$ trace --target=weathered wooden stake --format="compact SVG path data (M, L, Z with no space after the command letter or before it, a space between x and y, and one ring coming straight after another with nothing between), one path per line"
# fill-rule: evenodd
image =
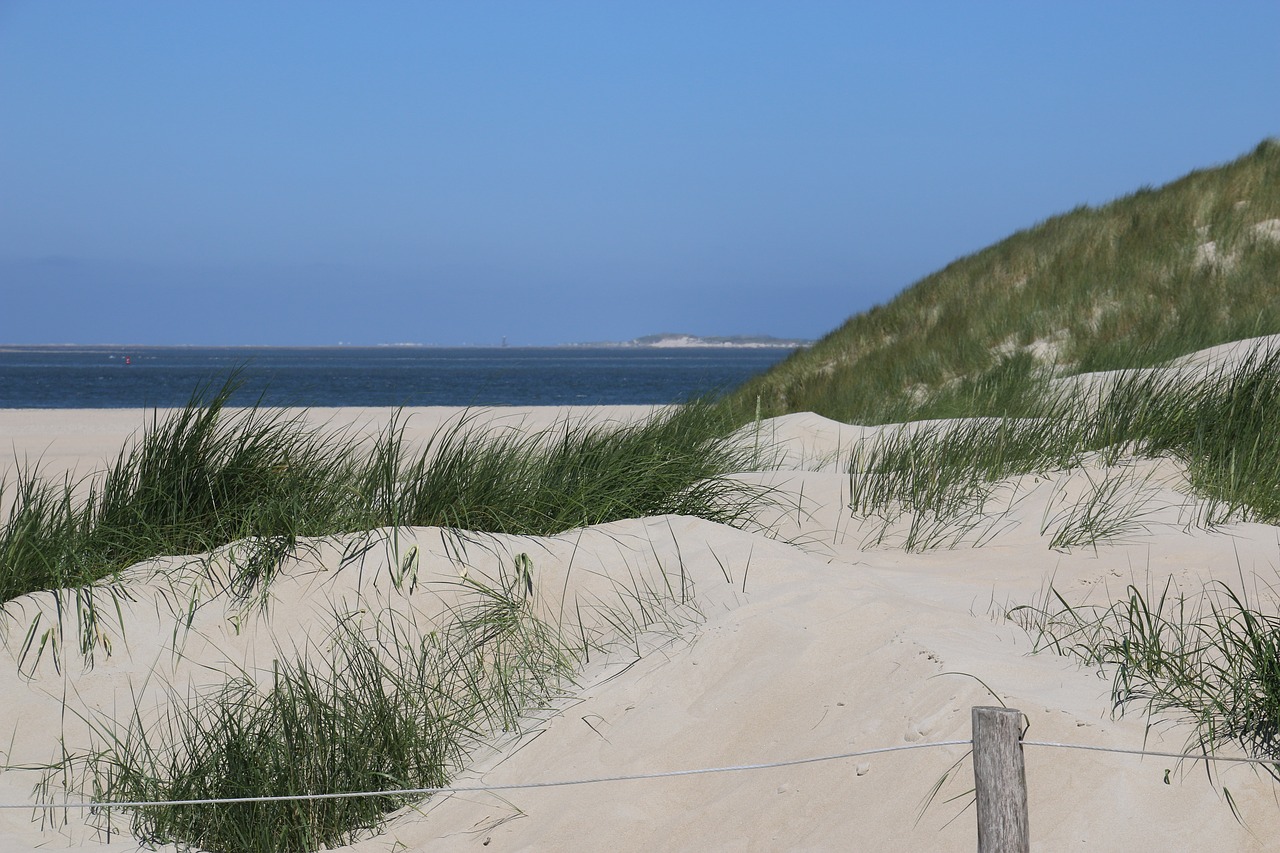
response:
M1023 715L1016 709L974 706L972 712L973 759L976 786L979 853L1030 853L1029 822L1024 763L1020 741Z

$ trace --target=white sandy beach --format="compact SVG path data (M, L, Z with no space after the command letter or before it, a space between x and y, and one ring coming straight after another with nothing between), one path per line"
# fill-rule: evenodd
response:
M536 600L552 618L564 600L618 604L620 584L680 577L691 583L690 603L672 609L674 624L589 664L569 697L523 732L480 752L457 785L542 783L782 761L970 737L970 707L1004 703L1027 714L1027 739L1126 749L1183 750L1188 731L1169 717L1152 729L1141 712L1113 715L1109 679L1051 652L1033 654L1033 637L1003 615L1008 607L1039 601L1051 584L1074 603L1104 603L1123 595L1128 584L1159 591L1168 580L1192 595L1213 578L1256 592L1274 584L1280 560L1280 529L1252 523L1199 530L1181 467L1167 460L1131 462L1132 486L1145 505L1141 528L1122 540L1066 553L1050 549L1045 520L1100 473L1090 469L1006 483L1007 510L956 546L910 554L889 540L869 546L870 523L850 517L848 455L854 442L877 432L802 413L762 423L759 440L778 449L779 470L741 473L742 479L777 488L781 507L751 532L680 516L627 520L550 537L478 536L461 541L434 527L381 536L359 564L340 567L343 542L325 540L274 583L267 611L233 603L217 586L217 567L175 557L132 569L120 625L106 625L112 648L89 670L73 653L58 672L47 658L19 673L19 645L35 613L52 614L51 594L29 595L6 606L0 665L0 761L11 766L51 761L62 737L70 749L88 745L85 717L162 704L169 693L215 683L224 671L267 668L282 651L317 645L335 610L430 624L462 570L494 578L520 552L532 557ZM791 850L970 851L977 844L967 746L946 746L764 770L439 796L394 816L384 833L344 848L364 853L439 850ZM1269 850L1280 835L1280 788L1265 774L1244 765L1205 765L1168 759L1027 746L1026 759L1033 850ZM0 411L3 459L42 457L47 470L89 473L145 422L141 411ZM137 844L89 826L73 811L45 824L29 810L0 810L0 850L131 850ZM366 428L391 416L388 410L318 410L307 415L318 423ZM0 772L0 803L31 802L35 771ZM420 550L420 582L413 593L393 586L387 572L415 544ZM489 412L514 424L545 425L580 411L542 409ZM419 439L456 411L418 410L409 423ZM591 409L592 418L636 419L647 407ZM173 603L200 599L189 628L175 629L183 615ZM937 798L921 811L932 788L959 761Z

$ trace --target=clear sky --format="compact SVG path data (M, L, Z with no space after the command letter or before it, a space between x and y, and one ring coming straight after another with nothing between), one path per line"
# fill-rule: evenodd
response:
M625 339L656 332L816 337L954 259L1080 203L1097 203L1231 159L1280 132L1280 2L1263 2L657 2L172 2L0 0L0 343L309 344L357 343L532 344Z

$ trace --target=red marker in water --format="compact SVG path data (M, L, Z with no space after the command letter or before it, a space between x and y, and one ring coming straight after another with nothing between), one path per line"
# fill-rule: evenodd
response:
M131 357L127 356L126 356L124 360L125 365L130 365L131 363Z

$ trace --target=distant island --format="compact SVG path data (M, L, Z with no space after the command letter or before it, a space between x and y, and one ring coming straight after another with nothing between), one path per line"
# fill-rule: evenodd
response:
M785 339L761 335L701 336L673 333L664 333L644 336L623 342L596 342L572 344L568 346L585 347L688 348L763 348L794 349L812 345L812 340Z

